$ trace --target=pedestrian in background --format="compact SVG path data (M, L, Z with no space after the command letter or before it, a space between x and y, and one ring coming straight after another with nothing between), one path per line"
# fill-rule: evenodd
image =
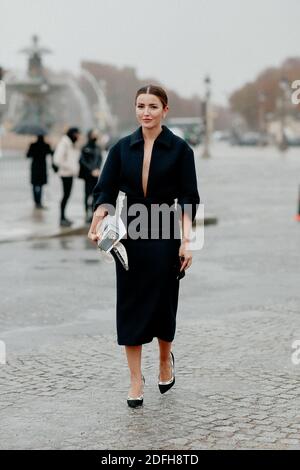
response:
M75 145L80 135L80 130L76 127L71 127L61 139L58 144L53 157L53 162L58 168L58 175L61 177L63 190L63 197L60 206L60 225L64 227L68 227L72 225L72 223L65 215L65 209L71 193L73 182L73 178L79 176L79 158L80 154L79 149L77 149Z
M93 201L93 195L92 197L93 190L98 180L100 174L100 170L102 162L102 155L100 146L97 143L99 136L98 130L94 129L88 132L87 137L87 141L86 145L82 148L80 160L80 170L79 177L85 181L85 190L84 201L86 217L86 223L91 223L93 215L93 209L92 211Z
M27 158L31 158L31 182L33 190L33 196L36 209L45 209L42 203L42 189L45 184L47 184L47 155L52 155L53 151L48 143L44 139L44 135L38 135L35 143L31 143L26 154Z

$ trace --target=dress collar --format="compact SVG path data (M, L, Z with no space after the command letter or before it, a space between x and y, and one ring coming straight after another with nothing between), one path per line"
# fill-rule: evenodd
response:
M158 142L168 147L170 147L173 134L171 130L167 127L164 125L162 125L162 130L155 140L155 142ZM137 130L133 132L130 137L130 146L134 145L140 142L144 141L143 135L142 132L142 126L140 126L140 127L136 129Z

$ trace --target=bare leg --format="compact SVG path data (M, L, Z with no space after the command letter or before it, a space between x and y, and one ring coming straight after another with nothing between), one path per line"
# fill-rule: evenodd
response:
M125 346L128 364L130 372L131 386L129 392L129 396L136 397L140 396L143 392L143 386L141 366L142 350L142 346Z
M162 340L158 338L159 347L160 353L160 381L167 381L171 379L172 377L172 373L170 359L170 354L172 346L172 342L167 342Z

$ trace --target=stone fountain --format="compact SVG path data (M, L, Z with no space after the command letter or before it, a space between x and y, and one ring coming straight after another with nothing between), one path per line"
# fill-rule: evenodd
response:
M28 64L27 73L24 78L13 78L7 83L8 91L12 94L17 94L22 97L18 112L14 120L14 132L24 134L32 133L27 130L32 128L35 134L34 129L42 128L48 131L53 125L56 119L55 113L52 105L54 94L63 90L65 86L63 82L50 78L49 75L43 65L43 56L52 52L48 49L40 46L38 36L34 35L32 38L32 44L20 51L28 57Z

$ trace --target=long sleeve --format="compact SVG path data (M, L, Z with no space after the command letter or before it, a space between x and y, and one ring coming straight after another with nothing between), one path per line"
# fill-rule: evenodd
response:
M84 179L89 176L94 168L93 169L90 160L89 162L90 155L87 148L85 147L83 147L81 151L81 154L79 162L80 162L80 177L83 177Z
M27 159L28 158L31 158L32 156L32 152L33 154L32 150L33 148L31 143L26 154Z
M97 168L101 169L103 159L102 154L102 152L100 147L98 147L99 150L97 156Z
M93 208L95 211L98 206L103 205L109 204L115 208L120 186L120 171L121 167L119 146L117 142L110 150L106 159L103 169L96 185L93 191Z
M48 144L47 143L46 151L47 155L49 155L53 156L54 153L50 145Z
M67 149L66 146L66 142L62 139L61 139L56 148L53 157L53 163L59 167L62 166L66 158Z
M193 221L195 217L200 201L197 185L197 180L195 164L194 155L192 148L187 145L182 156L179 168L179 185L178 204L181 206L182 212L188 214L191 220Z
M88 172L89 175L93 170L98 169L100 169L102 161L102 157L100 147L97 146L93 147L84 146L81 151L80 163L83 168L83 171Z

